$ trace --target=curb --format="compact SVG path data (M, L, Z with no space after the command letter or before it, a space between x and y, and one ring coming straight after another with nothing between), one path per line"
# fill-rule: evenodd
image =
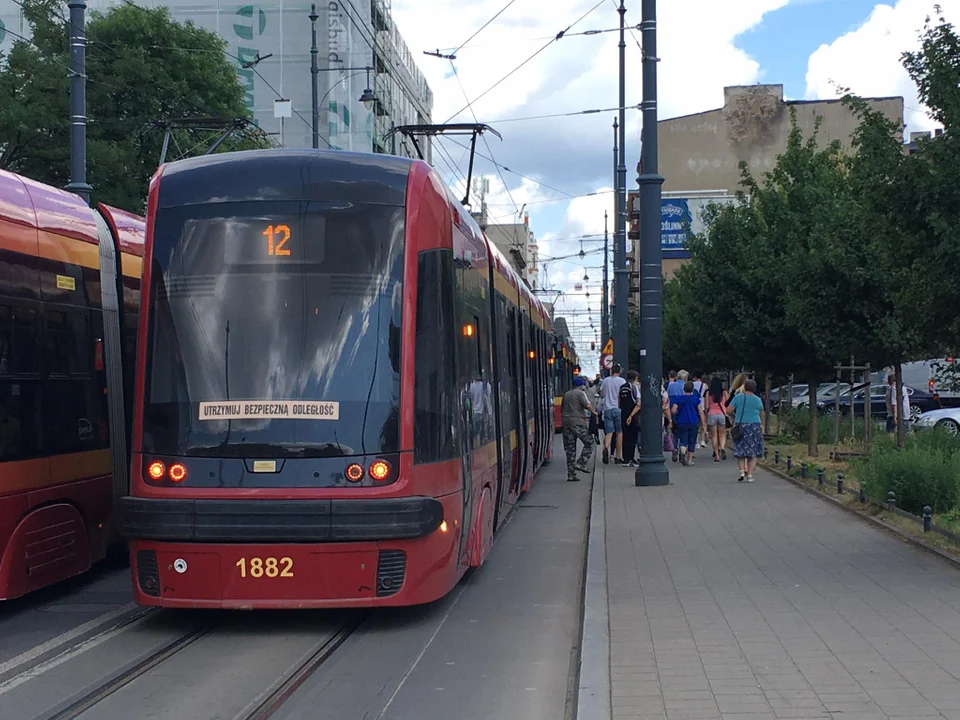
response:
M575 720L607 720L611 717L610 694L609 637L609 610L608 606L604 496L606 484L596 474L597 464L595 459L593 485L591 492L590 517L588 540L579 662L579 682Z
M763 470L794 485L804 491L828 503L885 531L894 535L918 548L934 555L954 566L955 568L960 569L960 559L922 540L905 533L898 528L889 524L878 518L858 512L857 510L842 503L835 498L822 493L800 481L778 470L760 465Z

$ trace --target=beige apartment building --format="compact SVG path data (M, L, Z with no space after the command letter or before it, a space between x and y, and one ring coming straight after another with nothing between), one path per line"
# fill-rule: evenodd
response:
M659 121L659 172L665 178L663 223L668 218L667 207L671 200L688 199L691 215L708 200L733 195L739 188L740 177L739 164L744 160L754 175L759 177L773 168L785 147L790 129L790 109L794 110L800 127L807 138L813 133L818 116L822 118L819 134L824 142L839 140L848 148L858 123L857 118L840 100L790 101L783 99L783 85L728 86L724 91L724 106L710 111ZM904 100L900 97L866 99L872 105L903 128ZM663 273L668 279L685 259L683 249L675 246L668 251L664 245ZM639 269L639 242L633 240L633 267ZM633 295L631 305L637 302Z

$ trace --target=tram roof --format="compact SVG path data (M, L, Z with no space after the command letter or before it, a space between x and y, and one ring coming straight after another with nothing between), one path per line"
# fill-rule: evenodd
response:
M160 171L159 207L165 207L243 201L301 201L356 202L400 207L405 204L408 175L414 160L390 155L327 150L299 149L271 149L231 152L200 156L165 164Z

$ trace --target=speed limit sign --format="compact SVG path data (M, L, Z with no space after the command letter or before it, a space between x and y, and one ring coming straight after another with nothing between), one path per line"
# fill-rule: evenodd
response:
M613 356L609 354L603 357L603 365L606 370L611 370L614 364Z

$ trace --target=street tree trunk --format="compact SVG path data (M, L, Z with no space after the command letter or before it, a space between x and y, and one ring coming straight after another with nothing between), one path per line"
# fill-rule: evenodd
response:
M771 406L770 399L772 384L772 374L768 372L765 376L764 407L765 411L764 418L764 433L769 435L770 427L770 418Z
M808 404L809 420L808 443L808 455L811 457L818 457L818 410L816 402L817 390L819 384L815 378L810 378L808 388Z
M900 359L898 358L895 364L895 384L896 396L894 400L896 404L897 430L897 442L898 448L903 448L905 443L906 418L903 415L903 393L902 370ZM869 394L867 400L869 403Z

